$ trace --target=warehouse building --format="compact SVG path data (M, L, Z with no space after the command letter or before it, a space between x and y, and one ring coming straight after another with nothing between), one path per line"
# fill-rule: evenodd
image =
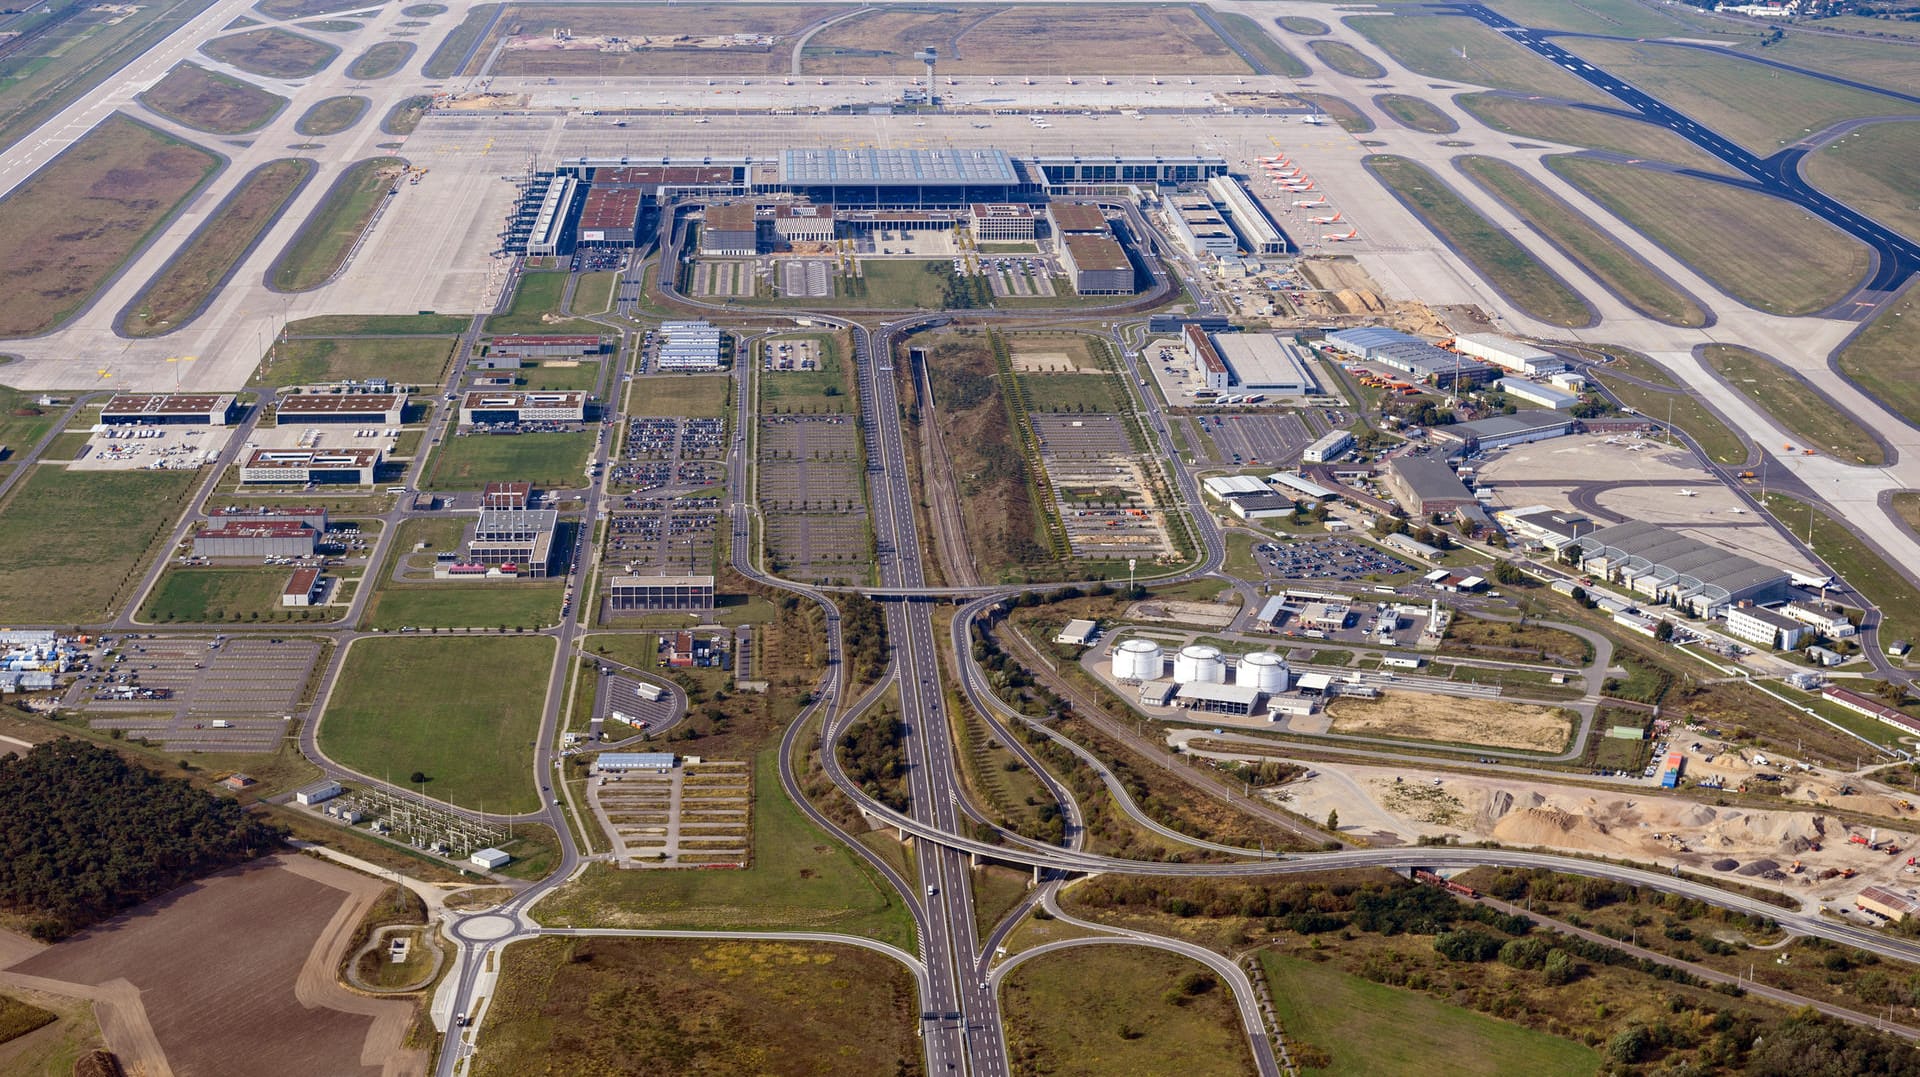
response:
M1302 463L1326 463L1338 460L1354 449L1355 439L1349 430L1335 430L1324 435L1308 445L1302 452Z
M607 187L595 184L588 191L578 222L577 233L579 243L615 247L633 247L636 242L642 195L638 189L627 187Z
M325 533L329 528L326 509L307 507L259 507L251 509L214 507L205 511L211 526L218 527L232 525L255 524L298 523L309 527L320 533Z
M1911 890L1902 892L1883 885L1873 885L1865 888L1857 895L1855 904L1857 909L1896 923L1901 922L1920 912L1920 896Z
M1505 377L1498 382L1497 389L1508 395L1551 410L1568 410L1579 402L1579 396L1547 385L1515 377Z
M296 521L282 521L273 523L226 523L219 526L197 529L193 537L193 557L221 557L275 558L288 557L311 557L315 551L318 533L304 523Z
M1740 603L1729 608L1724 617L1728 633L1734 637L1766 647L1787 650L1797 650L1805 639L1813 634L1811 627L1775 611L1746 603Z
M1565 360L1531 345L1497 334L1464 334L1455 338L1452 347L1461 354L1490 363L1530 378L1543 377L1566 370L1568 365Z
M306 807L319 804L342 795L343 789L337 781L323 780L295 791L294 796L295 802Z
M1437 460L1427 457L1403 456L1387 461L1384 483L1396 500L1410 515L1423 516L1435 513L1447 513L1476 502L1473 496L1449 467Z
M467 392L463 398L458 421L462 425L489 424L511 424L525 422L581 422L585 421L586 393L577 391L556 391L552 392Z
M254 449L242 463L241 482L245 484L290 485L372 485L381 459L380 450L363 448L343 449L263 449Z
M658 347L656 368L665 372L701 372L718 370L721 365L721 330L704 320L664 322L659 330L662 340Z
M1238 241L1233 231L1210 199L1194 193L1166 192L1162 194L1162 207L1177 239L1193 258L1226 258L1238 252Z
M707 255L726 256L750 256L758 253L758 227L756 206L749 202L741 202L706 206L699 235L700 252Z
M286 608L305 608L314 605L324 593L320 570L316 568L299 568L293 572L283 590L280 605Z
M1500 373L1500 369L1446 351L1418 338L1396 330L1376 326L1336 331L1325 335L1324 343L1327 348L1399 371L1416 379L1450 389L1468 388L1494 380Z
M1213 341L1217 350L1231 372L1233 385L1240 389L1292 396L1316 395L1320 390L1310 368L1304 348L1265 331L1215 335Z
M1228 498L1228 507L1233 514L1241 519L1252 520L1272 519L1292 515L1296 510L1296 502L1286 496L1271 492L1235 495Z
M1255 686L1201 681L1193 681L1179 685L1174 697L1175 704L1189 710L1232 715L1250 715L1258 708L1266 693Z
M1232 376L1231 371L1215 346L1212 339L1196 324L1187 324L1182 331L1187 359L1196 376L1200 378L1207 389L1223 390L1231 386Z
M353 424L370 426L395 427L402 425L406 397L399 394L387 393L300 393L279 398L276 408L276 420L279 425L330 424Z
M1544 548L1557 554L1583 536L1599 530L1599 526L1583 515L1539 505L1501 511L1495 514L1497 520L1509 533L1531 545Z
M774 208L773 225L775 234L783 246L790 248L796 244L830 244L835 239L836 229L835 209L832 205L782 204Z
M513 571L536 579L548 576L558 512L553 510L511 509L482 509L471 540L467 544L467 562Z
M1561 412L1531 409L1508 415L1499 415L1475 421L1431 428L1428 434L1437 445L1464 452L1488 451L1509 446L1551 439L1572 434L1578 427L1578 421Z
M489 355L515 356L525 359L572 359L596 357L607 349L607 338L596 335L573 334L569 335L510 335L492 337L488 343Z
M1689 610L1699 616L1716 616L1743 600L1758 604L1783 602L1793 597L1789 573L1643 521L1631 521L1598 530L1577 540L1573 547L1583 570L1623 584L1636 593Z
M620 576L609 579L608 609L615 612L704 612L715 608L715 578L711 575L691 575L675 576L662 575L658 576Z
M1118 242L1106 236L1071 234L1064 237L1059 247L1060 259L1076 292L1082 295L1110 295L1131 294L1135 289L1134 269L1125 251Z
M1035 214L1031 207L1016 203L973 203L969 210L969 220L975 240L981 242L1030 242L1036 238Z
M1249 252L1258 255L1287 253L1290 245L1285 235L1237 178L1230 176L1218 176L1207 181L1206 189L1214 205L1220 209Z
M242 410L233 394L114 394L101 412L100 423L107 425L184 425L229 426L238 420Z

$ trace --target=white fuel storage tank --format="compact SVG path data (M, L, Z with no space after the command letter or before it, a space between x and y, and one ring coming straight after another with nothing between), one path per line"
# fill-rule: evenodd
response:
M1115 679L1123 681L1143 681L1156 680L1164 674L1165 656L1161 646L1147 639L1133 638L1122 641L1113 649L1113 672Z
M1200 682L1209 683L1225 683L1225 662L1219 649L1212 646L1196 644L1183 648L1175 658L1173 680L1179 684Z
M1238 662L1235 680L1238 685L1255 688L1269 694L1283 692L1287 689L1290 679L1290 670L1281 657L1273 652L1258 652L1243 656Z

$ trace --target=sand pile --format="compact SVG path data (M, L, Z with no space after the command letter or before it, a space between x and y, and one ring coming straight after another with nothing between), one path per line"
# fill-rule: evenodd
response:
M1530 807L1507 813L1493 827L1493 836L1501 842L1519 845L1560 845L1583 838L1604 838L1608 832L1605 826L1592 818L1552 807Z

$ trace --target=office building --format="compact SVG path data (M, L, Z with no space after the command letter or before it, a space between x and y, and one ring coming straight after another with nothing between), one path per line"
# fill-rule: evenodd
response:
M1203 382L1205 389L1224 390L1230 387L1232 382L1231 371L1208 334L1192 323L1183 328L1183 338L1188 361L1194 372Z
M773 210L773 225L775 234L784 246L791 247L796 244L810 244L821 245L833 242L836 232L835 208L831 205L779 204Z
M1169 191L1162 194L1162 208L1175 236L1190 255L1197 259L1207 257L1223 258L1234 255L1238 249L1237 237L1210 199L1198 194Z
M620 576L609 579L608 609L613 612L699 612L712 610L715 605L715 577L708 575L654 576Z
M1347 430L1336 430L1323 435L1307 446L1302 452L1302 463L1326 463L1335 461L1352 451L1356 443L1352 433Z
M659 332L660 340L655 359L657 370L675 372L708 372L721 369L722 332L706 320L688 321L669 321L662 324Z
M263 449L254 449L241 463L241 480L242 484L276 485L373 485L382 454L376 449Z
M1031 207L1016 203L972 203L969 212L969 220L976 242L1032 242L1036 236L1035 214Z
M1811 627L1773 610L1742 603L1726 609L1725 620L1728 633L1734 637L1766 647L1797 651L1804 639L1814 635Z
M319 568L299 568L293 572L283 590L280 605L286 608L304 608L312 606L324 592Z
M545 578L549 572L558 513L554 510L514 509L482 509L472 537L467 544L467 563L484 565L535 578Z
M459 413L459 424L464 425L499 425L529 422L581 422L585 421L586 393L577 391L535 392L495 392L475 391L464 394Z

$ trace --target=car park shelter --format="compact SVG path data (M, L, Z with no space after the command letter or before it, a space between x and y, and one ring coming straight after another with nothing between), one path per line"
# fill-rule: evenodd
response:
M671 753L603 753L595 759L595 768L602 772L617 772L650 771L661 773L671 772L675 764L675 756Z
M715 577L708 575L619 576L609 579L608 606L612 612L711 611L715 606Z

